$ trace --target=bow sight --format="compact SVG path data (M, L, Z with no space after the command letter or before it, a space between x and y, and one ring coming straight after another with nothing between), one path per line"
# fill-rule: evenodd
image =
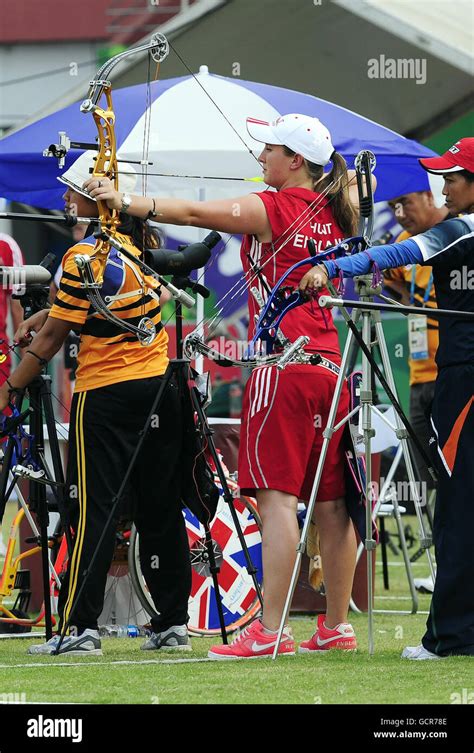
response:
M115 66L127 57L144 52L148 52L155 62L159 63L165 59L169 52L169 46L166 38L162 33L157 33L145 44L122 52L108 60L98 71L95 78L91 81L88 96L81 104L80 109L83 113L94 112L99 108L98 103L104 92L107 98L109 109L106 113L107 117L106 123L113 126L115 121L115 116L112 110L110 96L111 82L108 78ZM59 143L49 145L43 152L43 156L58 158L58 166L62 169L65 164L65 159L70 149L87 150L99 150L98 142L86 142L72 141L67 135L65 131L59 131ZM110 163L114 155L110 154Z

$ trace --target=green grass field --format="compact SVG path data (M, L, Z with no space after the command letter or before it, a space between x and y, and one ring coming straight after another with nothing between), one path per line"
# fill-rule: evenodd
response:
M1 681L0 693L17 693L30 702L205 704L227 703L273 704L284 703L324 704L357 703L418 704L451 703L454 694L473 687L472 662L469 658L451 658L436 662L408 662L399 658L402 646L418 642L424 618L381 615L375 620L376 653L370 658L367 651L366 620L362 615L351 618L358 633L360 648L356 654L334 654L322 656L298 655L277 660L251 660L235 662L181 662L183 655L177 657L146 654L140 651L140 641L133 639L109 639L103 642L104 656L96 658L29 657L25 654L29 640L3 640L0 646ZM312 631L311 619L292 620L295 637L302 640ZM211 640L194 638L192 657L204 659Z
M374 614L375 655L368 656L367 615L351 613L350 619L356 630L360 648L356 654L302 655L281 658L275 662L268 660L252 660L233 662L206 662L206 654L215 639L193 638L193 653L162 654L140 651L141 639L103 639L104 657L32 657L25 654L31 639L1 639L0 644L0 694L17 694L28 702L179 704L280 704L349 704L353 703L412 704L451 704L458 694L474 692L473 664L471 659L458 657L438 661L412 662L400 659L403 646L418 644L423 633L426 615ZM376 609L409 609L408 590L400 557L390 553L390 591L384 593L381 580L381 568L377 564ZM291 624L296 640L303 640L313 632L314 619L307 617L293 617ZM423 577L429 574L425 556L414 566L415 576ZM419 609L427 610L430 597L421 595Z

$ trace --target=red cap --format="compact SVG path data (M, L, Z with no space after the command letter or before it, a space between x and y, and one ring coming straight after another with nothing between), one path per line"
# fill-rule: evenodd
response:
M439 174L465 170L474 173L474 137L466 137L458 141L447 151L440 157L419 159L421 166L430 173Z

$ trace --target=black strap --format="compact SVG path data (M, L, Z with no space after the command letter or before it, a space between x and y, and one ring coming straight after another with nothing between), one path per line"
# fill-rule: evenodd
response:
M40 363L42 367L46 366L48 362L47 360L39 356L30 349L29 349L25 352L34 356Z

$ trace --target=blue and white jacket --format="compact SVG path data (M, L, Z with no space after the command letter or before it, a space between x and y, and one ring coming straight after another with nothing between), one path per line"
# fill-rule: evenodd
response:
M338 276L341 271L346 278L369 273L376 264L380 270L412 264L418 264L432 266L438 308L474 312L474 213L460 217L444 221L426 232L398 243L374 247L349 257L323 262L330 279ZM474 365L474 322L450 318L441 318L439 325L439 346L436 358L438 368L468 363Z

